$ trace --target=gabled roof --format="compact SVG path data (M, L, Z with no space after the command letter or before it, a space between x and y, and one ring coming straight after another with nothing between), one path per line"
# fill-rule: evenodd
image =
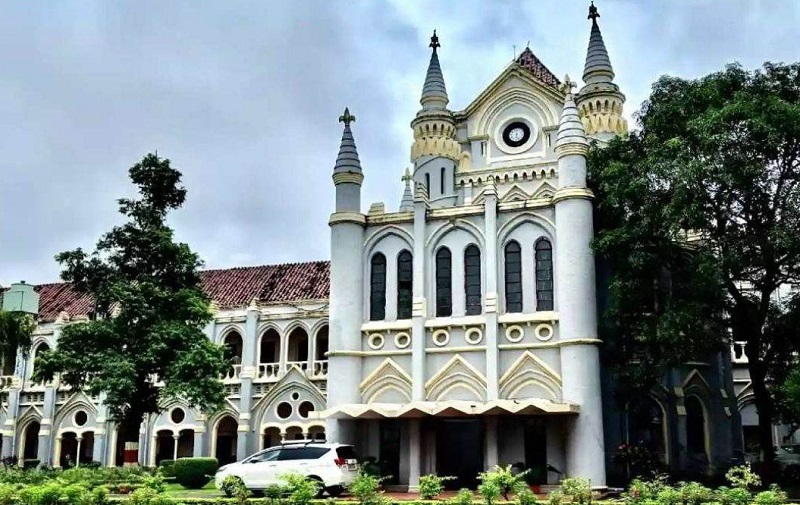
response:
M245 307L254 299L264 303L293 302L307 300L323 300L329 298L330 264L327 260L312 262L244 267L204 271L200 272L202 287L219 308ZM44 322L56 320L63 311L71 317L86 316L93 310L93 299L89 296L75 291L70 283L52 283L39 285L34 288L40 295L39 310L39 319Z
M516 63L531 73L535 77L544 83L557 88L560 86L561 82L539 59L527 46L516 59Z

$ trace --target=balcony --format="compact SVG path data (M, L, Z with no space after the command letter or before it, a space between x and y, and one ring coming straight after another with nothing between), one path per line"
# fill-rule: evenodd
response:
M280 376L280 363L262 363L258 365L255 381L258 382L272 382L277 381Z
M242 366L240 363L235 365L231 365L228 369L224 376L222 378L223 383L229 383L236 382L240 381Z
M307 375L312 379L324 379L327 377L328 369L328 363L327 359L322 361L316 361L312 364L311 373Z
M742 341L735 341L731 343L731 357L732 363L737 364L749 364L749 359L745 352L746 342Z

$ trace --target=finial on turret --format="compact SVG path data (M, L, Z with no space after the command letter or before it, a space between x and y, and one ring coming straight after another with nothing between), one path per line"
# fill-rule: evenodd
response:
M600 17L600 15L597 8L592 1L589 8L589 14L587 18L592 20L593 24L597 24L597 23L596 19Z
M346 107L343 114L339 118L339 122L343 123L346 125L344 126L349 126L352 121L353 123L356 119L355 116L351 115L349 111L349 108Z
M432 47L434 54L439 46L440 48L441 46L440 42L439 44L439 39L436 33L435 29L431 37L429 47Z
M573 89L578 85L573 81L571 80L568 74L566 74L562 83L559 88L565 95L571 95Z

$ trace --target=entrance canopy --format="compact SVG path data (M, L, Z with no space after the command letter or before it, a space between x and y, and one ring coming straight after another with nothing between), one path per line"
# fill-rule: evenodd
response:
M567 403L559 403L544 399L526 399L522 400L495 400L486 402L464 401L445 401L441 402L425 401L417 401L401 404L391 403L347 404L315 413L314 418L321 419L329 418L336 419L372 419L395 418L421 418L430 416L447 417L463 417L497 415L529 415L544 414L563 415L578 414L580 410L579 405Z

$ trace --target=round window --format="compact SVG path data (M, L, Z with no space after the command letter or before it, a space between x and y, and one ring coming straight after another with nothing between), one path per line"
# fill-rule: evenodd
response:
M524 333L523 329L519 326L514 326L507 328L505 334L508 341L513 343L517 343L521 341L524 337Z
M480 343L482 339L482 333L481 329L477 328L472 328L467 330L465 334L465 340L470 344L475 345Z
M300 397L300 396L299 392L292 392L291 395L291 399L295 401L299 399Z
M74 417L74 422L76 426L81 427L85 425L88 421L88 414L84 411L83 410L76 412L76 413Z
M434 344L440 347L445 346L449 343L450 338L449 333L445 330L438 330L433 333L432 338Z
M543 324L538 326L537 326L535 330L535 334L538 339L542 341L546 341L551 339L553 335L553 327L547 324Z
M395 346L400 349L405 349L410 345L411 341L410 336L406 333L399 333L394 337Z
M514 148L519 147L527 143L531 136L531 131L529 126L525 123L521 121L514 121L507 125L502 131L503 142L507 145Z
M368 340L368 344L371 349L376 350L381 349L384 345L385 341L382 334L377 333L369 336Z
M288 419L292 414L293 409L290 403L285 402L281 402L277 407L276 412L278 417L282 419Z
M170 413L170 418L173 423L178 424L182 423L185 419L186 415L183 409L178 407L173 409Z
M313 412L315 409L314 404L308 401L304 401L299 405L298 410L299 415L304 418L308 418L310 412Z

